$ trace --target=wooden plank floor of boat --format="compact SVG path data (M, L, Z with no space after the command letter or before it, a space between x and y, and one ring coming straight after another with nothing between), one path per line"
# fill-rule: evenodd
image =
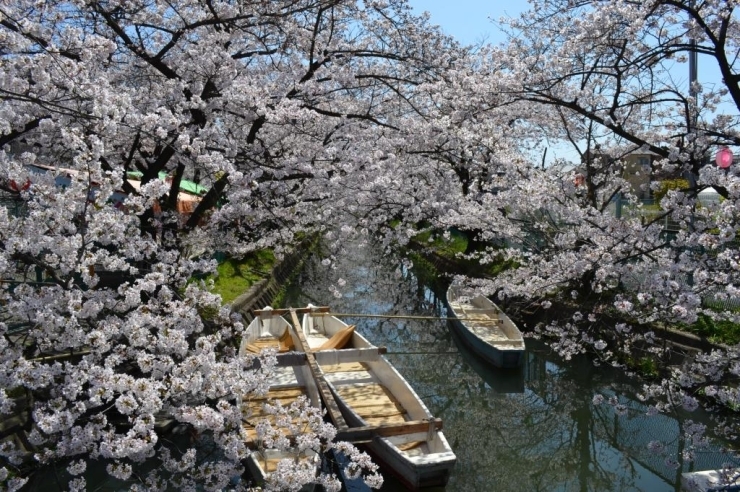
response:
M465 318L464 322L468 329L478 337L490 343L494 343L502 341L509 340L509 338L500 327L499 318L475 311L481 311L473 305L451 302L450 305L460 318Z
M305 386L292 386L290 387L282 387L270 389L267 394L256 396L252 395L249 400L244 402L242 406L242 411L245 416L243 426L246 432L248 443L255 443L257 440L257 432L255 427L258 422L263 419L267 419L271 424L275 425L277 417L265 410L264 405L266 403L272 404L279 402L284 408L296 401L302 396L307 396L307 392Z
M400 403L386 387L378 382L376 378L367 369L366 364L358 362L321 366L327 380L333 384L338 395L369 425L376 425L394 423L401 423L410 420L406 411ZM420 447L425 441L416 441L397 445L400 450L407 451Z

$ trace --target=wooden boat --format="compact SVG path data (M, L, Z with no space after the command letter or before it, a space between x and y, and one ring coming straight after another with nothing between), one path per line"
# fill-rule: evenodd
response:
M692 492L740 491L740 469L734 468L729 468L725 469L720 469L681 473L681 480L682 490Z
M258 486L262 485L276 469L282 459L300 460L305 466L313 466L318 474L321 462L319 454L314 451L301 453L291 450L284 451L261 449L255 426L261 419L266 418L274 423L274 417L267 414L264 410L264 404L278 401L284 406L288 406L302 396L307 397L313 407L321 408L320 394L308 366L305 362L305 354L295 354L304 356L302 363L296 362L276 367L270 380L270 387L267 394L259 397L251 396L249 400L241 403L245 417L244 426L252 451L245 462ZM281 315L271 313L271 309L267 308L249 324L240 347L240 355L244 356L249 353L256 354L267 348L274 348L280 353L290 351L299 343L296 332L290 329L289 324ZM314 490L316 484L308 484L300 490L306 492ZM302 360L297 356L296 361Z
M351 429L398 425L401 429L405 423L434 420L433 416L409 384L388 361L385 357L376 355L374 359L361 362L341 362L341 353L349 349L369 349L374 347L371 343L347 324L335 317L320 313L308 312L303 315L302 330L309 349L315 352L317 363L341 413L344 422ZM429 425L424 430L381 437L377 434L366 442L367 448L383 468L390 471L402 481L406 487L413 490L431 486L445 486L456 461L456 456L439 428Z
M504 369L495 366L475 352L462 340L459 330L453 329L451 332L452 339L458 348L459 354L467 365L495 392L501 394L506 394L523 393L525 389L525 372L523 367Z
M458 318L452 322L465 344L487 361L500 368L513 368L518 367L522 364L525 348L525 343L521 332L513 321L494 303L490 299L479 295L471 297L462 295L458 287L453 285L447 290L447 303L451 312L451 317Z

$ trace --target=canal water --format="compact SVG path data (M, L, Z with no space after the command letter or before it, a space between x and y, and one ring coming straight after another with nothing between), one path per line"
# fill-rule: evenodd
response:
M730 461L730 456L722 453L720 443L696 452L696 459L689 463L681 457L686 449L679 419L667 415L647 416L647 406L638 399L639 384L609 368L595 367L586 359L564 362L551 353L545 345L529 339L525 363L520 370L502 371L488 367L462 346L446 321L357 318L346 316L342 319L357 325L357 329L374 344L387 347L389 359L414 388L435 416L443 419L445 435L459 458L446 491L679 491L681 472L717 468ZM412 271L380 253L376 247L352 247L329 263L318 254L297 280L286 297L286 305L329 305L333 312L347 313L442 316L447 312L440 296L419 281ZM624 407L619 416L610 404L594 405L595 394L616 398ZM383 490L404 490L400 484L384 473L386 480ZM655 440L664 443L663 451L649 450L647 445ZM368 490L359 482L346 483L347 490Z
M647 406L638 399L639 384L617 371L592 365L587 359L562 362L542 344L528 338L526 359L521 370L501 371L489 367L460 345L446 321L356 318L344 317L375 345L388 347L387 357L414 388L435 416L444 419L444 432L458 458L446 492L528 491L680 491L680 472L718 468L732 461L730 456L722 453L719 442L697 452L695 461L685 463L682 457L687 448L682 438L681 421L670 415L647 416ZM288 291L284 303L289 306L328 305L335 312L351 313L438 316L447 315L443 300L411 271L373 247L351 247L327 266L320 254L313 258ZM101 465L91 461L87 475L89 490L106 491L128 490L127 485L110 478ZM26 488L32 491L63 490L49 469ZM593 405L595 394L617 398L627 411L619 416L609 404ZM383 491L395 492L405 489L386 472ZM347 481L345 487L350 492L370 492L360 481ZM664 443L663 451L649 451L648 444L655 441Z

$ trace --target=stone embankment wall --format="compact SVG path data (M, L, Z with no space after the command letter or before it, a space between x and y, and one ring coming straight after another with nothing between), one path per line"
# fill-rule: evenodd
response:
M306 260L313 250L311 242L301 245L291 254L285 256L273 269L270 277L259 281L244 293L231 302L231 310L242 315L247 324L253 320L252 310L261 309L272 304L278 296L282 288L291 281L296 274L300 273Z

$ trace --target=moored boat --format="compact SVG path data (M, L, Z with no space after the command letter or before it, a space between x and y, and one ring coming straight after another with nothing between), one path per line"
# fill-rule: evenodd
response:
M447 290L447 303L451 312L451 317L456 318L453 323L464 343L483 358L499 368L512 368L519 367L522 363L525 351L525 343L521 332L513 321L492 301L486 297L480 295L466 296L461 293L458 287L453 285Z
M280 462L285 459L313 468L316 475L319 471L321 462L319 454L312 450L300 452L294 449L283 450L265 449L261 447L257 433L256 426L261 419L267 419L275 425L275 417L266 412L264 407L266 403L273 404L278 402L285 408L302 397L306 397L313 407L321 408L320 394L306 362L295 365L280 365L273 369L268 394L260 396L252 396L249 400L242 403L243 412L245 416L244 427L252 449L246 461L247 466L258 485L262 485L277 468ZM240 355L245 356L249 353L258 354L263 350L271 348L280 353L292 351L299 342L295 333L283 317L272 313L270 308L265 308L248 326L240 347ZM306 492L314 490L316 484L310 483L300 490Z
M463 341L457 329L451 331L452 340L458 348L458 352L468 366L495 392L501 394L506 394L523 393L525 390L525 372L523 368L513 369L503 369L495 366L475 352Z
M362 428L387 425L403 426L405 422L434 421L432 414L407 382L385 357L377 356L371 360L346 362L323 351L340 353L348 349L372 349L373 345L350 326L337 318L323 313L308 312L303 315L302 330L309 350L316 351L316 360L348 428ZM390 471L411 490L433 486L445 486L456 461L456 457L442 431L431 424L426 430L381 437L377 434L365 444L382 468Z
M689 492L708 492L731 491L740 491L740 469L734 468L726 468L724 469L718 469L681 473L681 480L682 490Z

